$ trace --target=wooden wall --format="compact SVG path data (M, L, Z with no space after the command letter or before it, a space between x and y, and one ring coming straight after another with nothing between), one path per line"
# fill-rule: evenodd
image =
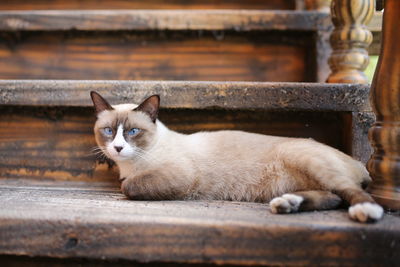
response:
M206 32L198 31L188 32L184 31L108 32L37 32L4 33L0 39L0 79L75 79L166 80L208 80L231 81L279 81L294 82L315 81L315 52L311 33L303 32L286 32L284 35L277 31L234 32L230 31L221 32L211 31Z
M97 164L92 149L96 146L92 130L95 118L92 108L42 107L23 107L1 106L0 111L0 178L18 178L48 180L99 181L106 181L116 179L117 174L114 170L110 170L105 162L99 158ZM160 114L160 118L169 127L180 132L189 133L204 130L235 129L274 135L304 137L311 137L342 150L346 150L343 140L344 134L343 113L321 112L284 112L232 110L213 109L208 110L172 109L163 109Z

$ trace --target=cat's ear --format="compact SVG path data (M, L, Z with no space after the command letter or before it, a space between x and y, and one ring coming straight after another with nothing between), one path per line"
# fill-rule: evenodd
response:
M145 100L136 108L133 110L144 112L149 115L152 121L155 122L157 118L159 109L160 99L159 95L152 95Z
M90 94L92 100L97 114L105 110L113 110L112 106L104 99L101 95L94 91L91 91Z

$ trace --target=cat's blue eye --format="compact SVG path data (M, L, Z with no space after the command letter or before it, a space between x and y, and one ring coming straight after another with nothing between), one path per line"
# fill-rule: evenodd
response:
M140 131L140 129L136 128L132 128L132 129L128 131L128 135L131 136L133 136L139 133Z
M109 136L113 134L113 130L109 127L107 127L103 129L104 134Z

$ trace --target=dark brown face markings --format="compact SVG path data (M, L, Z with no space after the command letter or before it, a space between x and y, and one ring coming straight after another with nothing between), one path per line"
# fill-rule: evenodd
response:
M110 136L105 135L104 131L105 130L103 129L107 127L102 127L98 129L96 135L101 146L105 146L106 144L106 143L110 142L115 138L116 132L113 128L113 134L114 135Z
M156 120L158 115L160 102L160 98L159 95L152 95L145 100L136 108L133 110L141 111L148 115L155 124L155 122Z
M116 136L120 126L122 126L124 139L133 149L138 148L145 151L154 140L154 135L156 132L157 125L151 119L148 115L141 111L129 110L120 110L117 109L101 114L96 123L96 139L99 145L105 147L112 143ZM113 130L112 135L108 136L104 133L104 128L109 127ZM136 135L129 135L129 131L133 128L136 128L140 130Z
M113 123L113 128L114 126L116 130L118 129L119 125L122 125L124 130L125 131L128 120L128 117L124 114L118 114L121 116L118 116L116 120Z
M90 95L92 100L97 114L105 110L113 110L112 106L104 99L101 95L94 91L91 91Z

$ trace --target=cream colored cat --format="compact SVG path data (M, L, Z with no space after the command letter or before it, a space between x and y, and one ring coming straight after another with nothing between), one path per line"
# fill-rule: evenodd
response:
M377 221L383 216L383 210L361 187L371 181L368 172L361 163L333 148L309 139L279 137L236 131L201 132L188 135L175 132L169 129L157 119L159 104L159 96L153 95L139 105L125 104L112 106L96 92L90 92L97 114L94 130L97 143L105 155L115 161L119 168L122 192L130 199L143 200L203 199L269 202L272 213L288 213L311 210L332 209L338 207L342 200L350 204L349 214L352 219L362 222Z

